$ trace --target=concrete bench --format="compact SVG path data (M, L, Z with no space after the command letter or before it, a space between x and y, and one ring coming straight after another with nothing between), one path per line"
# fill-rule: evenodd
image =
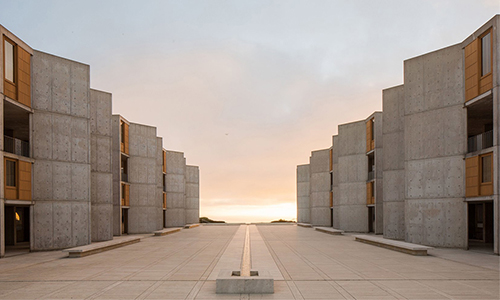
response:
M344 231L337 229L336 229L329 227L315 227L315 230L326 233L333 235L341 235L345 232Z
M387 239L380 237L365 235L355 235L355 240L361 242L381 247L401 252L413 255L422 256L426 256L428 250L433 249L432 247L425 246L399 241Z
M187 224L183 227L186 229L194 228L199 226L199 224Z
M63 252L67 252L69 258L77 258L99 253L132 244L140 242L141 237L124 237L122 238L118 238L108 241L92 243L93 244L62 250Z
M312 228L312 225L307 223L297 223L297 226L305 227L310 228Z
M176 227L178 228L166 228L162 230L156 231L154 232L154 236L162 236L170 234L177 232L179 232L182 228L180 227Z

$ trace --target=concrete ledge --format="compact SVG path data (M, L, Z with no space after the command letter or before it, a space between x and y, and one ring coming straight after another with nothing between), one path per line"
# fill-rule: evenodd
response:
M426 256L428 250L433 249L432 247L425 246L399 241L387 239L380 237L364 235L355 235L355 240L361 242L393 250L413 255L422 256Z
M326 233L333 235L341 235L345 232L344 231L337 229L336 229L329 227L315 227L315 230Z
M132 244L140 242L141 237L128 237L115 239L109 241L93 243L88 245L62 250L62 252L68 252L68 258L78 258L110 250Z
M183 227L186 229L194 228L199 226L201 224L187 224Z
M267 271L258 272L252 269L251 274L259 274L255 276L233 276L233 273L237 273L230 270L220 270L219 276L216 280L216 294L274 294L274 280Z
M166 228L162 230L156 231L154 232L154 236L162 236L170 234L177 232L179 232L182 228L178 227L180 228Z
M312 225L307 223L297 223L297 226L305 227L312 228Z

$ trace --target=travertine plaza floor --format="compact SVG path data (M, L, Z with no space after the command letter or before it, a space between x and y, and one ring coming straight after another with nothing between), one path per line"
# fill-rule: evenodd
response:
M499 256L460 250L433 250L431 256L417 257L353 241L352 236L334 236L318 232L312 229L289 225L250 226L253 269L268 270L275 279L275 293L268 295L215 295L215 283L219 270L229 268L238 268L246 225L241 226L202 226L161 237L145 237L142 242L106 252L82 258L69 259L60 251L33 253L0 259L0 299L499 299Z

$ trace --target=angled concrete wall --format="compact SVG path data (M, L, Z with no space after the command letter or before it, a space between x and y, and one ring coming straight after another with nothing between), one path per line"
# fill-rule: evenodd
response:
M120 115L112 115L111 121L112 131L112 176L113 180L112 191L113 217L113 235L117 236L121 235L121 221L122 217L121 204L121 168L120 170L121 162L121 150L120 146L121 142L120 125Z
M164 218L165 220L165 211L163 205L163 138L157 136L156 143L157 141L156 170L155 174L156 188L156 198L160 201L161 211L161 228L165 228Z
M128 213L128 232L132 234L137 233L149 233L163 228L162 222L163 216L162 200L157 193L157 177L158 173L157 160L159 155L158 150L156 131L155 127L134 123L130 123L129 132L129 147L130 157L128 161L130 189L130 207Z
M383 90L383 109L384 113L383 124L383 144L387 145L384 150L383 157L383 208L384 212L383 221L383 231L384 237L401 240L405 240L405 179L404 138L404 87L401 85L395 87Z
M375 198L375 219L374 234L383 234L383 218L384 214L383 205L383 142L383 112L376 112L373 114L374 120L374 137L375 147L374 151L375 165L375 171L374 175L375 181L375 192L374 190Z
M339 200L335 201L333 210L338 212L339 229L352 232L368 232L368 209L366 205L366 183L368 176L367 168L368 162L366 154L366 125L364 120L338 126L338 143L333 147L338 149L338 180Z
M332 174L333 178L332 193L332 222L333 228L340 228L340 217L338 207L340 204L339 176L339 152L338 139L338 135L332 137Z
M33 185L34 214L33 219L33 250L48 250L65 248L88 244L91 240L91 208L90 185L91 181L90 150L91 140L90 127L89 66L41 52L35 50L32 59L32 103L34 111L32 139L34 164Z
M185 176L186 180L186 192L185 215L185 220L186 224L192 224L199 223L199 166L192 166L188 165L186 168L186 172Z
M297 223L310 223L310 197L309 199L310 191L310 171L309 164L305 165L297 165L297 172L296 176L297 180Z
M464 157L467 139L466 126L466 112L463 108L464 95L463 76L463 51L461 45L454 45L404 62L404 109L405 113L404 122L405 175L406 182L405 199L405 217L406 241L420 244L443 247L466 247L466 205L464 201L465 189L465 170Z
M90 121L91 143L91 232L92 242L109 240L113 238L113 186L112 163L112 94L91 89L90 92Z
M316 226L331 226L330 197L330 184L329 163L330 149L325 149L311 152L310 163L310 224Z
M168 151L166 153L166 167L167 171L166 178L167 202L166 219L166 227L177 227L186 225L185 214L185 183L186 161L182 152Z

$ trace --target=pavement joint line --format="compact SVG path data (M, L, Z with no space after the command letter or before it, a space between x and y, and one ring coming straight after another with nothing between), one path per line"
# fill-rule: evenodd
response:
M205 282L205 281L200 280L196 282L196 283L190 291L188 295L185 299L186 300L194 300L203 286Z
M219 261L221 257L226 250L232 240L234 236L237 232L237 230L235 230L233 235L230 236L227 240L225 244L222 248L214 258L210 264L202 275L200 279L201 280L207 280L210 275L215 267Z
M409 298L405 297L397 292L393 290L378 282L371 282L371 283L379 288L388 294L396 298L397 299L407 299Z
M86 298L87 299L95 299L100 296L104 294L106 292L123 283L123 281L116 281L115 283L92 295Z
M356 299L352 294L341 286L335 281L327 281L330 285L338 291L345 299L350 299L348 300L355 299Z
M257 226L257 229L263 238L264 242L270 253L282 275L285 281L288 280L292 280L291 276L290 275L286 269L270 244L267 240L268 239L265 239L263 234Z
M162 284L165 283L162 281L158 281L155 283L139 295L136 299L145 299L153 292Z
M414 280L417 282L421 285L427 288L432 290L437 293L444 296L449 299L453 299L453 295L449 295L449 294L442 291L440 291L428 285L421 281L435 281L434 279L432 280L425 279L423 280ZM451 279L448 281L452 281L456 282L458 280L456 279ZM473 288L481 292L483 291L474 287ZM469 281L468 279L467 281ZM495 281L497 281L496 279Z
M302 294L295 284L296 283L292 280L287 280L286 283L293 296L295 300L304 300L304 298Z

